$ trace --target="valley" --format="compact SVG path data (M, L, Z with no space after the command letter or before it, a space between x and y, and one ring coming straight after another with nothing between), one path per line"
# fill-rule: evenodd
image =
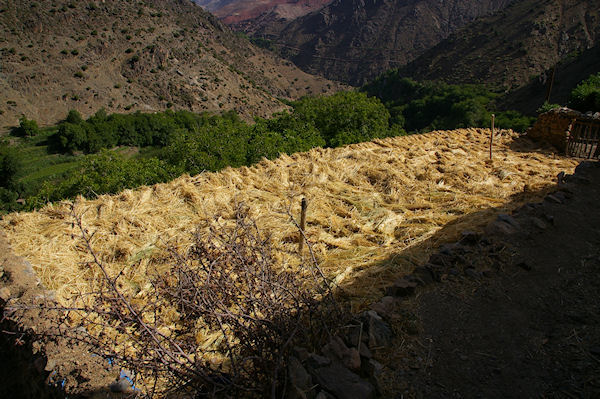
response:
M0 1L0 314L0 397L53 398L73 397L232 398L371 399L393 397L595 397L600 393L599 368L598 247L596 184L600 179L597 139L600 135L600 2L571 0L286 0ZM583 148L592 160L579 159L568 148Z

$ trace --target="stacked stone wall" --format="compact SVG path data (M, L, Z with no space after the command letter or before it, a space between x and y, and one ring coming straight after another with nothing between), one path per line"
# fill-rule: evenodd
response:
M566 133L569 126L573 121L575 119L585 119L585 116L579 112L568 108L556 108L540 115L534 125L527 133L528 137L533 139L546 141L550 143L559 150L563 152L566 150Z

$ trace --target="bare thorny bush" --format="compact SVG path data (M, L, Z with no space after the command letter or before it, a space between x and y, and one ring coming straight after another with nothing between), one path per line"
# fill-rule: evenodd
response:
M195 233L194 245L185 254L170 248L170 271L150 277L151 287L141 299L125 294L119 281L123 273L112 277L90 243L93 236L85 227L73 207L72 218L91 257L88 267L98 268L102 276L100 288L91 294L78 296L77 305L69 307L52 305L45 310L58 312L58 327L52 333L46 332L46 337L57 336L70 342L88 345L91 351L136 372L136 385L142 387L138 394L148 396L180 395L228 397L259 396L284 397L286 390L286 360L294 345L317 348L340 326L344 317L331 292L330 284L313 261L292 270L275 263L269 238L262 234L256 224L239 207L233 228L216 225ZM173 310L178 314L176 322L171 321Z

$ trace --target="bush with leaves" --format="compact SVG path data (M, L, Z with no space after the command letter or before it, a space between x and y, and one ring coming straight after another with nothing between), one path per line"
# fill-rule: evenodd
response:
M137 187L171 180L179 175L181 171L156 158L140 159L127 159L116 153L104 150L98 154L89 155L78 170L60 183L44 183L37 194L27 199L27 205L28 209L36 208L47 203L81 195L88 197L108 193L117 193L125 189Z
M17 177L22 165L22 162L19 156L18 151L16 148L5 142L0 142L0 187L8 189L12 189L16 187L18 181Z
M386 137L390 135L390 115L388 111L378 98L368 97L365 93L350 91L343 91L330 96L314 97L305 97L298 101L293 103L294 115L299 119L314 126L319 131L327 146L332 147L372 140L376 138Z
M562 105L549 103L546 100L543 105L538 108L536 112L540 114L543 113L547 112L554 109L562 107L560 106Z
M19 199L19 193L23 191L21 186L18 181L18 176L21 170L22 162L16 148L4 142L0 142L0 212L8 212L16 210L20 208L16 201Z
M254 126L252 126L248 142L247 155L247 163L252 164L257 162L264 158L271 159L275 158L284 153L289 154L306 151L316 147L324 147L326 142L321 134L313 124L305 120L300 118L295 114L284 112L273 116L275 117L271 119L267 119L257 118Z
M15 135L23 137L32 137L36 136L39 132L39 128L36 121L32 119L28 119L23 115L19 120L19 127L15 129Z
M575 89L572 90L569 102L569 107L584 112L593 111L591 112L596 112L600 111L600 71L599 73L590 75L589 77L578 84Z

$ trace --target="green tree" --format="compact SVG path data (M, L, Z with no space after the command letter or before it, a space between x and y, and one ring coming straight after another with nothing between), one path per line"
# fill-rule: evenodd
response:
M307 151L315 147L322 147L326 145L325 141L318 130L310 123L286 112L275 115L273 119L265 119L257 118L255 124L252 128L248 144L247 157L247 163L251 164L259 161L263 158L272 159L277 157L283 153L289 154L297 152Z
M73 124L79 124L83 122L83 119L80 113L76 110L73 109L68 112L67 118L66 116L65 122Z
M366 93L346 91L325 97L306 97L292 104L296 117L303 121L314 125L324 139L327 146L334 147L346 144L368 141L378 137L385 137L390 134L389 130L390 114L380 100L374 97L368 97Z
M179 171L166 163L156 158L142 159L126 159L121 155L104 149L99 154L89 155L76 173L72 173L70 177L57 184L51 183L45 183L37 194L27 199L27 206L31 209L41 206L48 202L56 201L81 195L88 197L108 193L117 193L125 189L169 181L178 175Z
M588 78L579 83L571 93L569 103L569 107L584 112L590 111L595 112L600 111L600 71L599 73L590 75Z
M24 114L19 120L19 126L16 130L17 135L23 137L31 137L36 136L39 132L39 128L36 121L32 119L27 119Z
M6 143L0 143L0 187L8 189L15 189L18 181L17 176L20 171L22 165L16 148Z
M0 213L11 212L19 209L21 207L17 202L20 192L22 192L22 188L18 181L18 176L22 165L16 149L8 144L0 141Z

